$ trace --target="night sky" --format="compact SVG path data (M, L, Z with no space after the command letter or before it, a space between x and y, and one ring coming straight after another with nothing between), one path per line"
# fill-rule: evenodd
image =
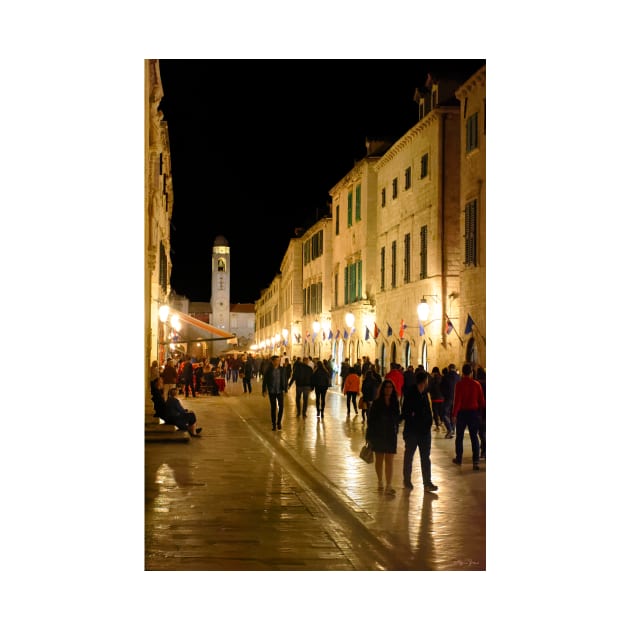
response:
M328 212L329 190L366 154L365 139L397 139L418 121L417 106L413 99L415 88L423 88L428 72L438 75L456 71L464 80L484 64L485 60L159 60L164 93L160 108L168 124L171 149L174 201L171 241L172 289L194 301L209 301L211 248L217 235L223 234L231 246L231 303L254 302L274 278L296 227L307 228Z

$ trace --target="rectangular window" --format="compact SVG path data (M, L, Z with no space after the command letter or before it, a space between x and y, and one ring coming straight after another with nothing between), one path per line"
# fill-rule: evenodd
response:
M385 247L381 247L381 255L380 276L381 276L380 283L380 289L383 290L385 289Z
M422 155L421 160L421 171L420 175L421 179L426 177L428 174L429 159L429 155L430 154L426 153Z
M353 222L352 221L352 213L353 209L352 204L352 191L351 189L348 193L347 206L347 223L348 227L351 227Z
M335 211L335 234L338 235L339 233L339 205L337 205Z
M344 304L348 304L349 302L349 271L347 265L344 269Z
M478 129L477 122L478 114L474 113L467 119L466 124L466 152L470 152L472 150L478 147Z
M404 283L409 283L411 279L410 276L411 258L410 260L411 246L411 236L409 233L404 236L404 275L403 279Z
M392 182L392 198L395 199L397 198L398 190L398 183L397 178L394 178Z
M355 199L355 220L358 221L361 219L361 186L360 184L356 186Z
M303 244L303 264L306 265L310 262L310 247L311 245L310 240Z
M391 257L392 255L391 264L391 284L392 288L396 288L396 241L393 241L391 248Z
M384 188L382 188L381 193L381 207L385 207L386 203L386 189Z
M356 299L357 282L356 273L356 266L353 262L353 264L349 265L349 302L354 302Z
M428 277L427 270L427 226L425 225L421 227L420 236L420 278L424 279Z
M334 305L337 306L339 305L338 284L338 275L337 272L334 276Z
M357 268L357 298L358 300L362 299L362 261L360 260L356 262Z
M411 186L411 167L408 167L405 171L405 190L408 190Z
M159 282L160 286L164 292L166 292L168 280L167 279L167 269L168 265L167 260L166 251L162 242L160 242L159 270Z
M323 254L323 230L319 230L310 240L311 254L311 260L314 260Z
M465 205L465 232L464 237L465 241L464 264L473 266L477 264L477 200L474 200Z

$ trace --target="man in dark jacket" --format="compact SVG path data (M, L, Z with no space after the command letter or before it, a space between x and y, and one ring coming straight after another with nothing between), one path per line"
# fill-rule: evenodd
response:
M428 373L417 371L416 376L417 384L415 389L409 392L404 399L402 409L402 415L405 421L403 433L405 445L403 468L404 487L408 489L413 489L411 478L413 457L417 448L419 448L423 484L426 491L437 491L438 487L431 482L431 463L430 459L431 441L432 413L430 402L427 395Z
M263 377L262 391L263 397L268 391L271 409L272 430L281 430L284 402L284 395L287 390L286 374L284 370L280 365L280 357L276 355L271 357L271 363L267 368Z
M313 373L313 369L309 366L307 357L303 357L303 361L296 361L291 378L288 384L289 388L295 381L296 387L296 399L297 417L302 411L302 417L306 418L306 413L309 395L313 388L311 381Z
M185 397L187 398L189 394L189 389L191 392L193 397L196 397L194 386L193 377L194 375L193 360L191 357L184 365L182 373L184 384Z

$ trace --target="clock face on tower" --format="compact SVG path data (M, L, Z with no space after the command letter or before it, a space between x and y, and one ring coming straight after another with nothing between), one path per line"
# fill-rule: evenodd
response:
M219 307L223 307L224 306L224 302L220 301L222 302L219 302Z

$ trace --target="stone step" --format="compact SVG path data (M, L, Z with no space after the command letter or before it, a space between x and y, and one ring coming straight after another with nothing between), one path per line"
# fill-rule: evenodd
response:
M188 443L190 440L190 435L186 432L182 431L178 431L174 433L149 432L145 432L145 443L166 442L171 442Z

